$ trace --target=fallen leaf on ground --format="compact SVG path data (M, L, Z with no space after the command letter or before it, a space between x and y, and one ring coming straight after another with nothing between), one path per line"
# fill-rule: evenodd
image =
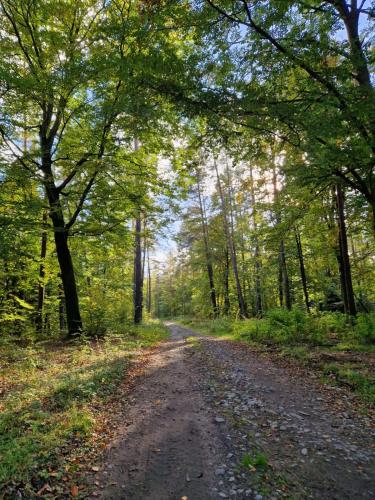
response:
M78 486L76 485L72 485L71 488L71 494L73 497L77 497L79 492L78 490Z

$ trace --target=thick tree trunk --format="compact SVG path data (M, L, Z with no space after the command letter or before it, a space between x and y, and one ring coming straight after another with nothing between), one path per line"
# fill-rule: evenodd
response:
M352 281L351 268L348 250L348 244L345 217L345 200L344 193L341 186L337 184L336 189L336 198L337 220L339 230L338 239L340 255L339 265L345 311L352 316L357 314L354 296Z
M49 181L46 186L47 197L50 205L50 217L53 223L55 246L59 264L65 299L65 304L68 333L69 338L82 332L82 322L80 314L79 303L73 263L68 244L68 232L66 228L59 196L55 187Z
M239 307L240 317L244 319L248 317L247 307L244 299L238 270L237 259L236 251L233 239L233 235L230 230L228 219L227 207L222 188L219 174L216 161L215 159L214 164L216 173L218 189L220 197L222 208L223 219L224 225L224 229L231 258L232 265L234 277L235 281Z
M142 260L142 248L141 239L142 223L141 218L139 215L135 221L135 241L134 264L134 279L133 292L134 314L134 323L138 324L142 322L143 310L143 283Z
M54 217L53 220L55 242L57 255L61 273L61 277L64 291L68 333L69 336L73 336L82 332L82 322L80 314L79 303L76 283L72 258L69 248L67 235L58 221Z
M200 182L199 175L198 171L196 175L198 197L200 212L202 231L204 243L206 263L207 272L209 284L211 305L212 303L213 317L216 318L219 314L215 287L214 280L214 274L212 262L212 257L209 245L208 232L206 219L204 207L202 198Z
M37 333L42 333L43 329L43 315L45 292L45 285L44 281L45 277L45 261L47 250L47 232L46 227L48 219L48 215L47 211L43 211L42 226L43 226L42 233L41 241L40 258L39 273L38 288L38 295L37 312L35 324Z
M302 246L300 234L296 226L295 229L294 227L297 250L297 253L299 262L301 281L303 289L305 304L307 312L310 313L309 295L308 293L307 280L305 266Z
M356 2L352 2L350 11L346 6L346 2L337 2L336 7L340 14L344 22L350 47L350 58L353 65L355 74L357 81L364 91L371 91L372 89L371 79L367 61L359 34L359 22L360 12Z

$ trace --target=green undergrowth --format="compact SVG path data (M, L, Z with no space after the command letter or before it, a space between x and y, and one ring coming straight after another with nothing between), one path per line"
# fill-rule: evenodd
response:
M375 405L375 375L371 369L374 365L375 347L375 313L365 314L359 314L355 320L339 313L325 313L309 315L299 310L289 311L278 309L270 311L262 318L253 318L245 320L236 320L225 318L210 320L184 318L179 320L185 325L201 332L221 337L228 340L241 341L263 351L271 352L280 357L292 359L319 370L325 380L349 387L359 395L362 399Z
M60 341L35 343L22 346L10 340L0 342L0 362L1 366L0 387L0 485L6 489L11 484L22 483L27 490L29 483L30 493L33 489L30 480L36 484L53 470L66 450L73 443L75 447L88 440L95 429L97 409L115 395L125 377L130 358L139 350L153 345L167 336L167 329L157 322L137 327L132 326L126 327L99 340L83 339L68 343Z
M264 469L268 467L268 461L267 457L264 453L258 452L257 451L254 455L248 454L250 453L245 453L243 457L242 456L241 464L243 468L247 469L251 469L255 468Z

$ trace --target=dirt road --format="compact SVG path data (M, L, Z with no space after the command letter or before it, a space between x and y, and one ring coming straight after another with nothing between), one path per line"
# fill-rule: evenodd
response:
M375 434L370 417L354 412L352 397L337 388L325 388L307 374L303 377L260 358L249 350L215 338L201 337L189 330L170 323L171 337L153 354L144 376L131 395L128 407L116 440L112 445L97 479L104 488L95 498L134 500L199 500L229 498L242 499L291 498L338 499L375 499Z

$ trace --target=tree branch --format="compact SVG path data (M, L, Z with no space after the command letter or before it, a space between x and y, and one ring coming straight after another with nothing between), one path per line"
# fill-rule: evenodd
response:
M66 230L69 230L76 221L77 218L82 209L86 199L92 187L99 172L99 171L100 170L96 169L86 186L81 196L75 211L69 221L65 226Z

